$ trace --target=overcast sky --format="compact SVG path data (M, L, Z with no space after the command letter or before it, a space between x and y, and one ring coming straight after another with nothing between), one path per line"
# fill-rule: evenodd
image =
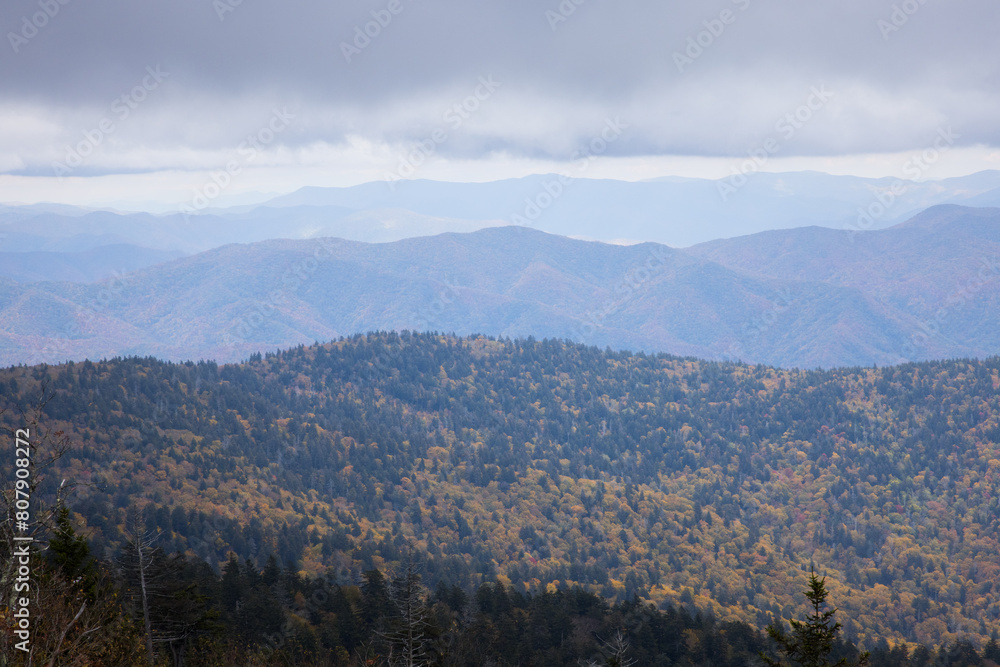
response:
M948 153L920 174L932 179L1000 167L1000 49L996 38L1000 8L995 0L714 0L710 2L611 0L375 0L338 2L311 0L5 0L0 9L0 201L69 201L81 203L137 199L183 202L228 164L233 173L224 196L255 190L285 193L301 185L341 185L397 177L481 180L572 169L581 150L600 156L589 174L631 180L669 175L724 177L752 153L767 155L761 167L770 170L818 169L839 173L897 176L904 161L949 136Z

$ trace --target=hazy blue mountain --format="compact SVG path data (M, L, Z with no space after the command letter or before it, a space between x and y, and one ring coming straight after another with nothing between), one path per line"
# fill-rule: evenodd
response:
M373 243L381 243L448 232L469 232L484 228L510 224L501 220L467 220L420 214L407 209L393 208L369 208L355 209L344 206L313 206L309 205L278 207L268 205L256 207L242 213L222 213L225 223L241 222L257 229L255 241L273 238L309 238L334 237Z
M514 336L558 337L600 346L808 367L897 363L908 359L986 355L999 353L1000 210L936 207L893 229L855 234L820 228L775 231L679 250L652 243L624 246L575 240L521 227L505 227L372 244L333 239L285 240L229 245L90 285L52 282L4 285L0 299L0 363L54 361L132 354L165 358L235 360L251 354L370 330L403 329Z
M979 209L949 205L930 208L906 222L884 231L854 234L815 227L759 234L698 245L686 251L745 274L797 281L821 281L828 285L857 289L885 312L896 312L910 325L900 355L905 358L930 358L961 355L982 356L1000 352L1000 212L998 208Z
M77 252L0 252L0 276L19 282L58 281L85 283L95 282L178 258L183 255L178 251L155 250L127 244L105 245Z
M485 183L447 183L423 180L371 183L348 188L307 188L269 201L268 207L335 206L359 210L397 208L425 215L464 220L499 220L560 235L614 242L619 240L660 242L676 247L763 231L815 225L840 229L876 229L888 227L933 204L962 203L1000 187L1000 171L987 171L963 177L923 182L907 182L901 195L890 191L899 180L891 178L873 179L808 172L750 175L742 186L727 190L730 181L674 178L643 182L631 182L579 178L563 184L556 175L543 175ZM872 218L861 218L862 211L874 211Z
M923 289L948 283L946 275L959 270L965 272L979 269L983 259L1000 252L1000 208L973 208L954 205L943 205L930 208L891 228L870 234L855 233L811 227L762 233L700 244L686 250L690 254L711 260L745 273L787 279L810 279L863 288L891 282L899 286L915 285ZM915 263L921 264L922 271L918 276L904 270Z
M232 243L247 243L280 238L313 238L334 236L369 242L385 242L452 231L465 232L508 223L501 221L469 221L430 216L399 209L358 210L337 206L306 206L278 207L262 206L243 211L187 216L180 214L157 216L146 213L124 213L105 211L52 212L39 208L0 207L0 252L72 252L112 245L132 245L185 254L201 252Z
M679 247L770 230L815 226L837 229L873 230L888 227L937 204L1000 205L1000 171L989 171L958 178L908 183L894 195L895 178L869 179L809 172L751 175L743 186L729 192L730 181L672 178L635 182L578 178L564 183L553 174L483 183L449 183L423 180L369 183L349 188L307 188L254 205L208 210L199 215L130 213L73 209L64 206L0 207L0 251L74 251L115 244L129 244L190 254L232 243L248 243L279 238L298 239L328 237L379 243L449 232L462 232L513 224L564 236L615 243L651 241Z
M970 198L963 202L965 204L969 206L984 207L1000 207L1000 187L998 187Z

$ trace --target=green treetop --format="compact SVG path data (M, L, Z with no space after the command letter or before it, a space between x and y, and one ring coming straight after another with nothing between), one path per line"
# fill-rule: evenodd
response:
M841 625L833 619L837 608L824 609L828 593L825 587L825 577L819 579L811 567L809 582L809 590L803 592L813 607L812 613L803 621L791 619L791 634L786 633L781 627L773 623L767 626L766 631L769 637L777 643L785 658L802 667L848 667L846 657L832 665L828 660ZM771 667L784 667L786 663L774 660L762 654L765 663ZM867 664L868 653L863 653L857 666L862 667Z

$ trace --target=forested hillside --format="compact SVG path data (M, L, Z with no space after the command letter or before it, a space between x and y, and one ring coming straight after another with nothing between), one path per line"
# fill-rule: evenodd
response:
M1000 556L997 487L1000 470L1000 360L934 362L890 368L803 372L606 351L552 341L513 341L403 333L360 336L220 367L213 363L171 364L149 359L13 368L0 373L6 424L17 423L16 403L31 404L43 390L54 394L43 411L44 428L64 431L76 446L47 475L44 490L51 495L62 478L76 484L70 499L95 547L110 557L121 544L127 508L143 506L148 528L163 531L161 546L223 565L231 553L262 565L272 553L285 566L355 581L372 568L398 571L407 547L420 554L429 586L441 581L469 590L495 580L517 591L552 591L580 586L614 601L641 599L700 610L722 621L742 620L760 628L773 618L800 615L802 582L810 564L825 575L849 639L903 639L934 645L966 638L981 647L1000 626Z
M888 230L862 232L814 228L780 230L678 250L652 243L623 246L556 236L524 227L506 227L373 244L326 238L233 244L129 273L119 264L113 278L89 285L54 281L58 273L46 264L50 282L22 283L0 280L0 364L33 364L147 355L166 360L212 359L220 363L236 362L262 350L292 347L373 330L441 331L515 338L531 335L618 349L803 368L883 365L948 358L982 358L1000 353L1000 289L1000 210L940 205Z

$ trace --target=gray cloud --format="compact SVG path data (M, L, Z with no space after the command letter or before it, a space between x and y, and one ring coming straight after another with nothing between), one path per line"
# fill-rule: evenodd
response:
M926 145L940 126L952 125L964 144L1000 145L1000 61L995 31L1000 9L993 0L853 0L814 2L787 0L719 0L709 3L643 0L486 0L474 3L437 0L376 0L349 3L303 0L175 0L160 2L127 0L9 0L0 7L0 114L29 133L0 147L18 157L0 162L0 169L26 172L47 166L111 111L113 101L140 84L146 67L159 65L170 77L125 120L119 122L92 168L116 168L113 156L136 147L166 156L146 167L183 166L185 153L230 149L267 120L274 105L293 108L297 120L278 141L291 148L358 137L375 142L420 141L444 122L446 112L473 94L480 76L493 76L503 86L474 110L438 151L472 158L492 151L566 159L610 117L622 117L630 129L608 154L740 156L777 132L776 123L805 104L813 87L824 86L835 94L781 145L783 156L911 150Z

